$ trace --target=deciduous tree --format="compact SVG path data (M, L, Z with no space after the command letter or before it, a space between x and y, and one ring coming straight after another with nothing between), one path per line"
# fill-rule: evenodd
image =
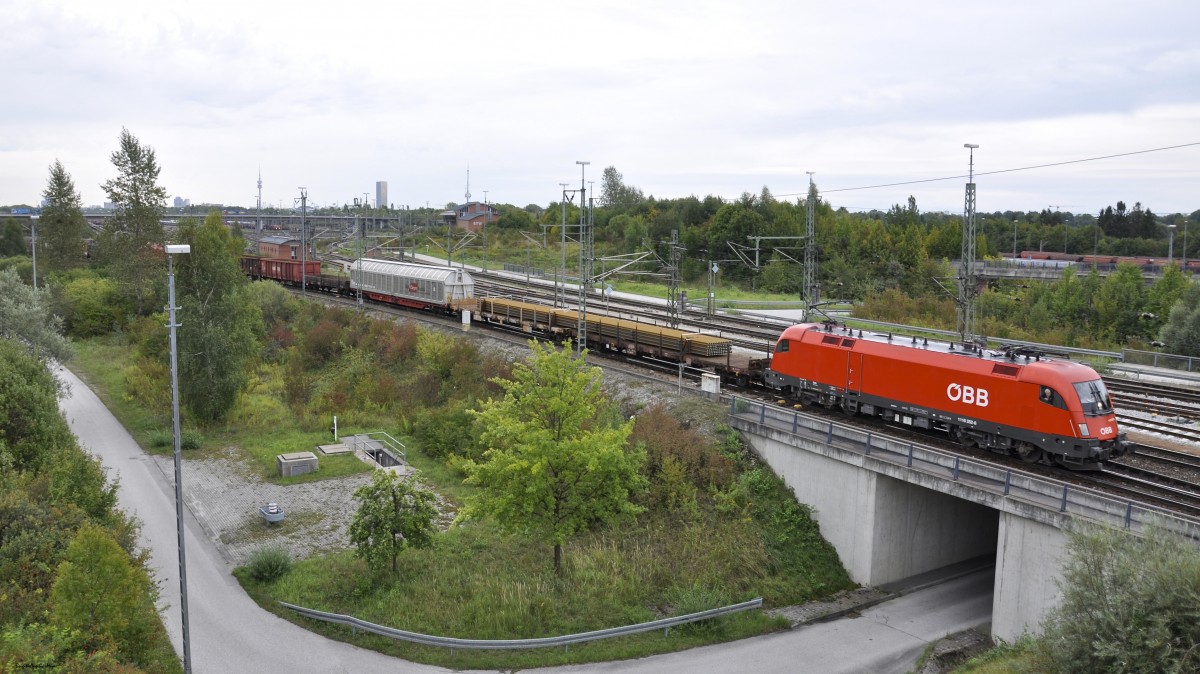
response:
M1148 335L1149 326L1141 316L1145 311L1146 287L1139 268L1131 264L1119 264L1116 270L1106 278L1095 299L1097 314L1100 326L1110 331L1117 342L1122 343L1131 336Z
M85 239L90 231L83 214L81 200L72 179L60 161L56 161L51 167L47 186L43 194L45 202L38 223L38 265L48 271L65 270L84 265Z
M601 387L601 369L586 365L585 354L573 358L569 344L561 350L531 342L532 356L514 367L511 379L493 380L505 390L503 399L489 399L476 415L485 450L482 461L466 463L468 481L481 489L468 505L467 516L491 515L509 532L528 532L553 545L555 571L561 573L562 545L574 534L596 524L642 511L630 498L647 484L640 471L644 461L644 451L626 446L634 422L615 421Z
M102 643L108 639L116 645L121 655L137 661L146 651L158 616L154 609L155 589L147 574L105 530L92 526L84 526L66 550L63 562L59 564L51 596L51 618L56 625L94 635Z
M208 215L203 223L186 222L179 229L180 240L191 245L191 252L176 259L180 327L178 331L181 400L199 418L207 422L221 418L233 407L238 394L248 380L248 364L257 351L262 327L261 313L245 291L247 280L240 270L238 258L243 247L240 238L234 237L223 223L219 211Z
M1200 283L1193 281L1171 310L1167 323L1160 333L1160 340L1165 343L1166 350L1172 353L1200 358Z
M115 208L114 216L107 222L98 239L100 257L133 297L136 311L141 315L156 284L161 284L161 251L157 249L165 240L161 222L167 191L157 183L160 171L154 150L143 144L124 127L119 140L120 148L111 154L111 160L118 172L118 176L103 183L102 187Z
M0 228L0 258L29 254L29 250L26 244L24 231L20 223L14 218L4 218Z
M397 572L397 556L406 547L424 547L432 543L435 526L433 521L437 514L435 494L418 486L416 474L405 478L391 471L375 470L370 484L358 488L353 495L359 506L349 528L350 541L356 546L356 555L364 559L372 570L378 573L389 566L393 577Z
M30 353L40 358L51 358L61 361L69 360L71 353L69 345L62 335L62 320L49 312L49 293L44 289L35 290L21 281L16 272L10 269L2 269L0 273L0 339L9 339L22 343Z

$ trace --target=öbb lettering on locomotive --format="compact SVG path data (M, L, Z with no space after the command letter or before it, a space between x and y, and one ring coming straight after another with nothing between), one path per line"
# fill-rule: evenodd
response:
M988 407L989 395L987 389L977 389L971 386L965 386L955 383L951 383L947 388L947 397L952 401L960 401L967 404L972 404L982 407Z

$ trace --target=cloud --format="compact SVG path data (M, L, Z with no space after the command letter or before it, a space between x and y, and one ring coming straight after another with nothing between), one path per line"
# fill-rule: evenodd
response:
M978 168L1008 168L1198 141L1200 55L1190 31L1200 14L1189 2L1011 2L1000 5L951 3L633 2L619 0L599 6L530 2L383 3L346 0L335 8L312 9L276 0L190 4L177 0L76 3L15 0L6 42L0 45L0 87L22 94L0 125L0 203L28 201L44 187L46 166L59 157L73 174L88 204L101 201L97 186L113 173L107 162L123 125L157 150L168 190L196 201L248 203L260 164L268 201L289 201L303 184L317 201L346 201L386 179L396 204L461 200L469 163L474 194L521 205L556 199L559 181L578 179L576 159L589 159L596 178L605 166L616 165L630 183L658 196L737 195L766 185L779 194L803 192L809 169L830 189L965 173L964 142L979 143ZM1007 208L1039 208L1050 200L1084 203L1089 211L1121 198L1194 211L1195 149L980 180L980 204L995 197ZM914 194L925 208L960 210L962 181L840 194L864 206L885 208Z

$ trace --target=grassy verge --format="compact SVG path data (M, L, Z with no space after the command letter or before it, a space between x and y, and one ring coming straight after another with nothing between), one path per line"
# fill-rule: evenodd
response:
M746 637L784 628L787 623L754 611L686 627L594 642L567 649L533 649L521 651L460 651L456 652L352 633L348 629L307 620L277 605L281 601L353 616L371 622L422 633L466 638L499 639L555 636L647 621L737 602L756 596L755 573L770 573L759 565L761 543L739 523L711 519L686 523L650 518L619 531L592 534L570 544L566 554L564 575L556 578L551 569L550 548L525 538L504 536L485 522L455 528L440 536L433 548L402 552L399 573L395 579L375 577L350 552L297 563L288 574L271 584L258 583L242 568L235 573L250 595L268 610L323 634L416 661L460 669L509 669L632 658ZM749 578L734 571L748 562Z

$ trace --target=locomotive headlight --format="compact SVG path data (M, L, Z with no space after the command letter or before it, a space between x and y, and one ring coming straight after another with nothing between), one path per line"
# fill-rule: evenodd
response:
M1090 435L1087 423L1079 423L1078 426L1081 436L1085 437Z

